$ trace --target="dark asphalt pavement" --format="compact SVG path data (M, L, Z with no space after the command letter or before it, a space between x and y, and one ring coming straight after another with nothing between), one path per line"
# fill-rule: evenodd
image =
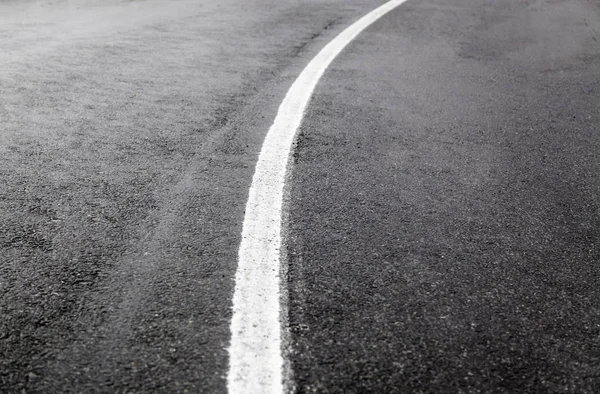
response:
M600 393L600 3L596 0L410 0L363 32L335 61L317 87L294 150L285 211L292 383L298 393L498 392ZM49 0L0 2L0 393L225 392L232 295L244 208L258 152L286 91L309 60L343 28L384 2L380 0L285 1Z
M137 1L105 0L0 2L0 317L0 393L175 392L224 392L234 276L244 208L258 152L278 107L291 83L316 52L343 28L373 8L373 1L231 1L216 2L155 0Z
M298 392L337 393L495 392L502 393L600 393L600 3L592 1L424 1L406 2L359 37L335 62L319 85L304 122L298 142L292 176L288 245L292 365Z

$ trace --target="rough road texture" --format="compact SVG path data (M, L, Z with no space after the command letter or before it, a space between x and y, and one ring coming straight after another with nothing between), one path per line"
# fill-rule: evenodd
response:
M600 4L593 1L424 1L407 2L366 32L339 58L320 84L299 137L291 191L289 248L290 324L292 331L293 364L298 392L363 393L411 392L600 393L600 159Z
M600 153L600 6L596 0L410 0L369 29L341 55L320 83L297 142L288 208L289 312L294 383L298 392L515 392L600 393L599 235ZM290 84L314 54L343 28L384 1L376 0L235 1L147 0L0 0L0 392L86 393L95 392L224 392L233 279L247 193L260 145Z
M0 392L179 392L224 391L232 289L243 210L258 150L287 87L317 48L343 27L372 7L370 3L252 1L102 1L0 2L0 333Z

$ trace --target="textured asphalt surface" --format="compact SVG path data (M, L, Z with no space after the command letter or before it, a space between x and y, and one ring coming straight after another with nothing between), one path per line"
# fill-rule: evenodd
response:
M593 1L454 1L424 0L405 3L364 33L339 57L319 85L299 136L292 179L289 223L290 325L292 332L292 365L298 392L372 393L397 392L600 393L600 3Z
M231 302L244 208L255 163L263 139L290 84L313 55L341 29L374 7L373 1L245 1L90 1L0 2L0 392L219 392L225 391Z
M320 82L295 146L286 212L292 384L300 392L511 392L600 393L600 159L600 4L595 0L410 0L369 28L339 56ZM225 392L231 299L245 202L260 145L290 84L315 53L345 27L383 2L370 0L294 1L90 0L0 1L0 393L117 392Z

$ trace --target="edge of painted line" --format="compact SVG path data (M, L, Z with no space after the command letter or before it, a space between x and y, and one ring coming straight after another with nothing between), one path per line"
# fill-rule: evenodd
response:
M323 47L298 76L288 91L266 136L259 155L249 192L242 230L242 238L239 249L233 301L233 314L230 327L229 366L227 381L228 392L232 394L263 393L281 393L285 390L283 372L285 364L282 352L282 336L287 336L287 327L282 327L281 310L281 279L286 270L282 268L282 241L281 236L283 195L290 152L306 108L318 81L338 54L364 30L380 18L407 0L391 0L373 10L349 26Z

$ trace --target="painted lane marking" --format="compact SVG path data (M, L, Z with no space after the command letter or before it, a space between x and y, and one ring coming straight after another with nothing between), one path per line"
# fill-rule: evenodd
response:
M293 83L280 106L276 117L265 138L257 163L249 193L243 225L233 301L233 315L231 323L231 339L229 354L228 390L230 394L280 393L284 391L284 362L282 354L282 330L287 329L280 324L280 281L281 267L280 262L282 207L284 184L288 160L295 135L301 123L304 112L316 85L326 69L339 53L359 34L371 24L407 0L392 0L372 11L347 28L323 48L311 61Z

